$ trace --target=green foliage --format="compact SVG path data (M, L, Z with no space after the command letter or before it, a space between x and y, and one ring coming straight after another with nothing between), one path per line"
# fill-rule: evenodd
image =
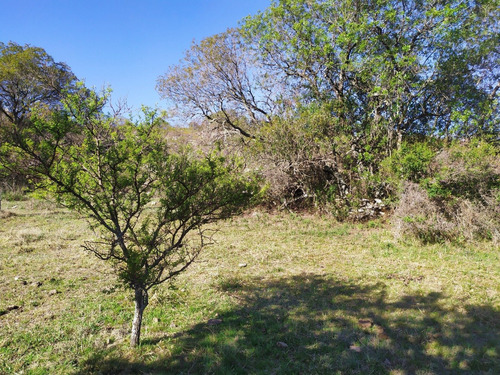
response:
M12 42L5 44L0 42L0 112L2 116L7 118L12 122L18 122L28 116L34 106L44 106L53 108L59 105L63 89L74 86L76 78L66 64L56 62L41 48L27 45L22 46Z
M322 102L332 102L332 117L337 118L358 135L380 136L385 130L387 146L390 150L402 135L435 133L464 135L477 134L494 124L491 108L495 108L495 87L487 87L486 82L495 82L498 74L498 57L495 51L498 45L495 30L499 15L497 1L473 2L466 8L460 0L444 3L435 2L371 1L367 2L283 0L275 3L264 12L248 18L242 26L249 42L258 52L258 58L276 74L280 74L290 82L293 89L300 88L303 95L301 101L313 99ZM469 114L458 119L458 113Z
M144 109L142 117L134 123L106 113L102 109L108 101L107 93L100 95L79 85L76 92L67 94L63 100L64 110L49 111L33 108L29 122L5 129L4 135L10 146L11 164L33 178L32 182L43 194L55 197L57 201L87 217L100 239L94 242L87 242L84 247L100 258L112 262L121 281L136 291L136 304L140 303L141 312L147 305L147 292L150 288L176 276L192 263L206 244L211 242L210 232L205 225L227 218L239 212L259 195L258 183L251 177L241 173L242 166L215 153L205 156L186 149L179 153L172 153L163 132L164 119L157 111ZM138 328L132 340L133 346L139 343L140 322Z
M52 194L62 203L71 208L88 215L101 231L107 245L102 249L96 244L87 247L104 259L113 259L116 263L122 280L132 287L140 286L148 288L174 276L192 262L201 249L205 239L201 226L211 222L231 216L247 204L257 193L256 184L244 177L238 177L230 171L236 164L228 164L223 157L215 155L199 157L187 150L181 154L171 154L161 132L162 120L155 112L145 111L144 118L135 123L128 122L118 123L116 118L105 115L99 110L105 103L106 97L101 98L85 90L86 99L79 95L71 95L66 103L67 111L73 115L60 120L61 113L53 116L49 121L39 117L33 119L34 127L43 131L46 137L39 143L32 142L31 133L26 135L30 149L22 150L37 155L38 166L34 172L44 176L39 185ZM199 231L201 239L197 242L186 237L190 231ZM59 139L60 135L75 139L66 145Z
M0 165L0 189L9 190L17 190L27 185L26 176L15 166L23 163L23 160L15 160L15 153L11 148L7 134L14 135L24 127L29 120L32 111L36 110L41 113L57 108L61 108L61 100L64 90L74 90L76 77L65 64L56 62L41 48L26 45L22 46L12 42L5 44L0 42L0 157L3 161ZM37 132L43 129L34 128L30 131Z
M171 67L158 81L158 89L163 97L182 107L189 117L206 118L205 124L218 124L219 138L227 138L228 131L246 137L244 153L261 165L270 186L268 200L283 203L298 202L313 205L343 201L342 205L355 206L362 199L386 198L397 189L388 185L384 173L389 174L397 186L404 180L419 181L429 176L428 165L434 154L432 139L444 140L481 138L493 143L498 137L498 82L499 72L497 26L500 16L498 0L472 1L466 5L459 0L449 2L419 1L373 1L282 0L273 2L268 9L243 21L239 30L229 30L194 44L179 65Z
M383 160L381 164L384 173L387 175L399 185L403 181L419 182L423 179L429 176L430 172L429 167L431 162L437 153L436 148L425 142L419 142L411 144L404 142L399 149L394 151L391 156Z
M500 173L499 150L493 145L483 141L474 140L470 142L455 142L450 147L446 148L437 155L432 164L428 179L421 182L431 198L446 198L461 197L474 200L481 199L482 195L488 194L492 191L500 189Z
M426 177L418 181L420 186L413 182L404 182L400 199L395 213L394 220L398 233L417 237L426 242L452 241L457 242L477 240L489 240L500 241L499 223L500 213L499 195L500 189L500 165L497 148L487 142L476 140L469 142L456 142L444 148L435 155L425 169Z

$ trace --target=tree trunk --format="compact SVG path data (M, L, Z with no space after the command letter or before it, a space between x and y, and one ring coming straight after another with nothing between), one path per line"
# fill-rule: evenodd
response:
M399 151L401 149L403 138L403 133L399 126L398 125L397 134L397 142L396 149Z
M148 293L146 289L142 287L135 287L135 312L133 321L132 325L131 340L131 347L135 347L139 345L140 341L140 336L142 321L143 314L144 310L148 304Z

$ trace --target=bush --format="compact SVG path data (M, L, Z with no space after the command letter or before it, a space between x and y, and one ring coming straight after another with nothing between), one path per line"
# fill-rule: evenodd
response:
M429 197L425 189L417 184L409 182L405 186L399 204L394 213L393 220L396 236L400 238L406 236L415 237L426 243L431 243L447 241L460 242L478 240L491 240L498 244L500 240L500 200L495 196L489 195L475 201L462 198L458 198L452 202L448 202Z
M456 238L456 234L454 224L449 220L447 212L434 201L429 198L425 190L417 184L412 182L406 182L403 188L403 191L393 217L394 228L396 237L400 238L408 236L417 238L426 243L440 242L446 240L452 240Z
M328 129L328 118L323 108L304 108L296 117L283 119L275 119L274 123L261 128L259 134L259 139L253 146L252 152L262 167L262 173L269 186L265 200L274 205L279 204L283 206L296 208L310 206L318 203L318 193L334 189L336 196L342 195L338 190L338 180L342 178L337 172L337 164L332 151L331 141L326 134Z
M474 140L467 142L457 142L435 154L433 158L429 159L430 152L425 147L414 145L413 150L403 149L385 162L385 167L394 174L399 173L399 178L407 178L403 184L400 197L393 219L397 236L414 236L425 242L487 240L500 241L500 162L497 149L492 145L482 141ZM410 168L405 172L399 169L404 166Z
M497 196L489 195L482 196L482 200L474 202L464 199L459 202L456 216L457 226L461 232L461 236L466 240L470 241L478 239L484 239L491 240L496 244L500 244L500 198L497 193Z
M404 181L409 181L417 183L429 176L429 166L436 153L435 148L426 142L420 142L412 144L404 142L399 150L394 151L391 156L388 157L382 161L381 168L382 172L392 184L396 187Z
M423 181L423 185L431 197L445 199L449 199L455 197L460 197L473 200L480 200L484 202L483 196L491 195L493 190L500 190L500 161L498 156L498 152L494 146L488 143L480 141L472 141L456 143L438 153L431 163L429 173L430 177Z

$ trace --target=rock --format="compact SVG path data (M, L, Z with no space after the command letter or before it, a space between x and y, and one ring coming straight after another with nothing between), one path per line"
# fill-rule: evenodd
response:
M373 321L370 319L359 319L358 322L359 326L364 329L368 329L372 327L373 325Z
M155 317L154 319L153 317L153 323L159 323L160 319L159 321L159 318Z
M38 281L31 283L31 286L36 287L40 287L42 284L42 282Z
M384 340L388 340L389 338L389 337L385 332L382 326L376 326L377 335L379 339Z
M245 263L241 263L237 266L241 268L247 267L247 264Z
M52 296L58 294L58 291L55 289L51 290L48 292L49 297L50 296Z
M276 345L281 348L288 348L288 345L286 343L279 341Z
M6 309L7 311L11 311L16 310L20 308L20 306L16 305L10 305L12 306L8 306Z
M361 347L356 345L352 345L348 348L352 351L360 353L361 351Z
M213 326L218 325L222 323L222 319L215 318L213 319L209 319L207 323L209 326Z
M19 281L22 285L27 285L27 281L22 278L23 277L17 276L15 277L14 278L15 281Z

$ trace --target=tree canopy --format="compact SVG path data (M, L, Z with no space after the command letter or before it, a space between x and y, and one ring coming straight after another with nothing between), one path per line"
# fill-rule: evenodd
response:
M382 197L388 193L377 175L381 162L404 143L432 137L443 140L481 138L497 143L500 128L499 115L500 61L498 31L500 8L497 0L473 1L414 1L376 0L372 1L282 0L273 2L265 11L245 19L239 28L206 39L192 46L182 63L169 69L158 81L158 90L163 97L188 110L191 115L200 115L236 129L246 137L250 135L270 167L287 176L289 186L280 193L295 196L315 196L319 190L350 202L354 196Z
M27 45L22 46L12 42L5 44L0 42L0 111L2 115L7 117L12 123L20 123L36 105L42 105L52 108L56 107L60 102L62 91L69 89L76 81L76 77L65 63L57 63L44 49Z

